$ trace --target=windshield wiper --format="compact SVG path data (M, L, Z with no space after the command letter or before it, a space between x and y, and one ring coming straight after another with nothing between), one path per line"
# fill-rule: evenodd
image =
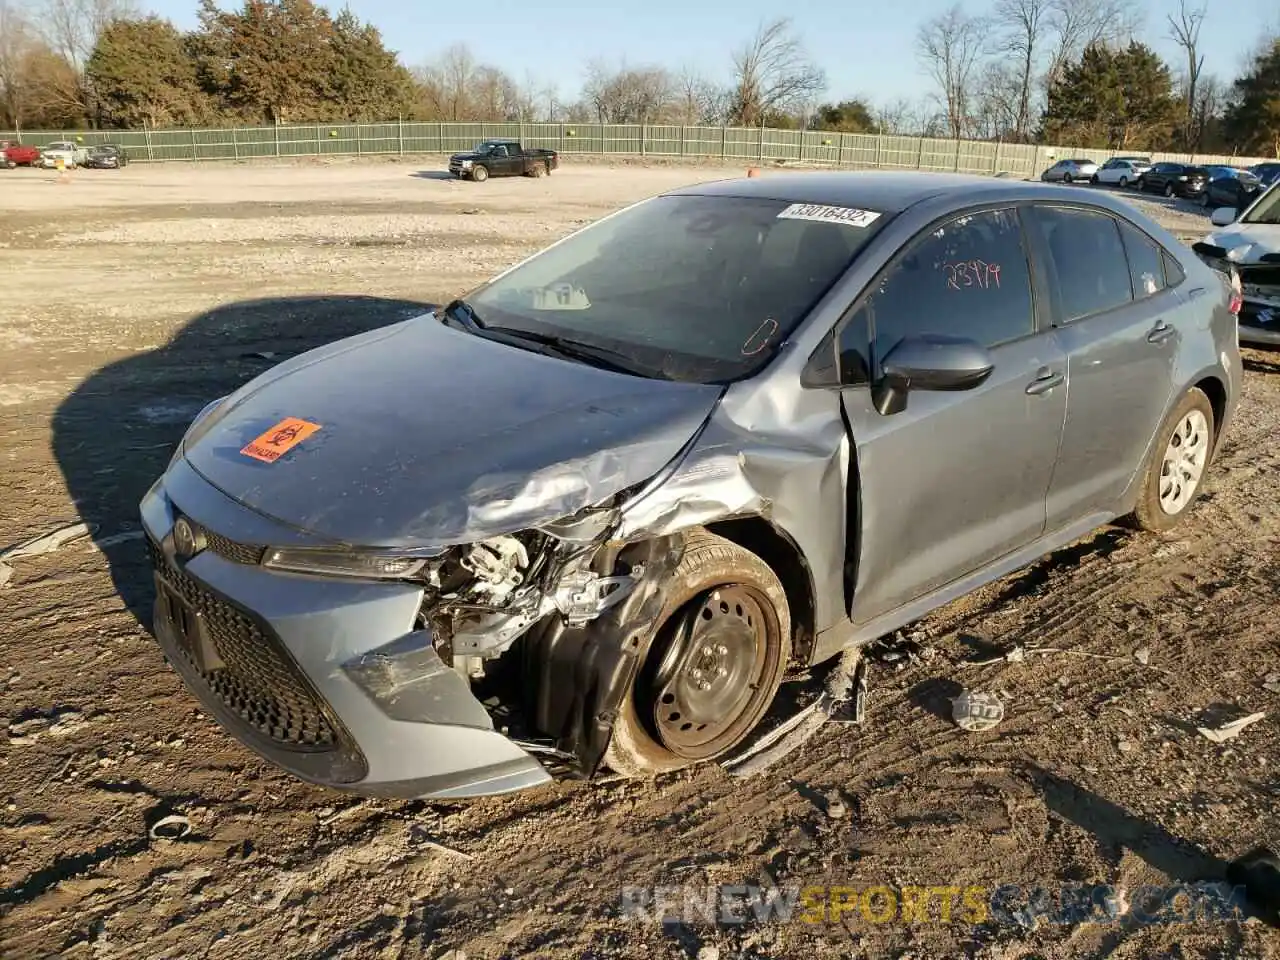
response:
M618 372L654 379L671 379L659 371L639 363L624 353L606 348L558 336L509 327L480 325L486 334L495 333L503 337L534 343L559 356Z
M446 322L450 322L463 328L472 331L484 329L484 324L467 301L460 299L454 299L443 309L442 314Z

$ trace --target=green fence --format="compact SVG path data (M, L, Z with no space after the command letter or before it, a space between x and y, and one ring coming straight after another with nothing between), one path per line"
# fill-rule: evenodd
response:
M0 132L0 138L38 144L70 139L87 146L102 143L121 143L136 161L196 161L333 156L444 154L463 150L488 137L516 137L527 146L554 149L569 158L577 155L706 158L757 164L785 162L841 166L1034 176L1060 158L1085 155L1100 162L1111 157L1116 151L868 134L848 134L763 128L535 123L394 122L369 124L286 125L262 127L112 131L31 131L20 134ZM1156 153L1151 158L1184 162L1246 164L1261 158Z

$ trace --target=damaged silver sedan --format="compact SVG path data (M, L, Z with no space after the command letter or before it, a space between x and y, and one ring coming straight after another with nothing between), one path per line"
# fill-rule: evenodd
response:
M156 571L155 633L168 659L220 724L264 757L312 782L372 795L457 798L531 787L557 775L589 777L604 767L639 776L736 755L752 740L785 677L883 634L1124 514L1161 531L1185 515L1234 408L1241 376L1232 293L1217 274L1152 221L1113 198L1003 180L917 174L788 174L694 186L639 203L577 232L436 312L289 359L201 412L141 508Z

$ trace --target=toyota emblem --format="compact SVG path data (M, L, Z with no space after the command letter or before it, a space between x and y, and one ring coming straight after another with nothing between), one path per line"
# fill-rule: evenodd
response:
M202 537L194 526L185 518L178 518L174 524L173 533L173 539L175 554L181 559L190 559L203 548Z

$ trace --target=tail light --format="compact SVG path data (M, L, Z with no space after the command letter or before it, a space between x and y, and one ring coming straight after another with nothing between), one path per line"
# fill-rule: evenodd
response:
M1228 308L1231 313L1238 316L1241 311L1243 304L1242 285L1239 272L1234 266L1230 266L1229 270L1230 278L1230 295L1228 304Z

